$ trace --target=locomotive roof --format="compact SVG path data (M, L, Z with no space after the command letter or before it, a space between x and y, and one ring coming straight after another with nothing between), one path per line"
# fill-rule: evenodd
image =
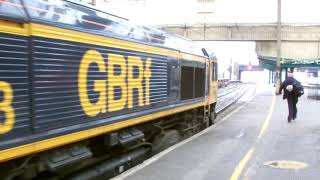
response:
M109 24L115 24L115 26L129 26L131 33L129 31L126 36L123 34L121 35L117 32L118 37L119 35L123 38L129 39L134 41L138 41L142 43L145 43L177 50L187 53L193 54L201 56L205 56L204 55L201 48L195 44L189 39L168 33L151 26L142 25L138 25L133 23L128 19L109 13L101 9L86 3L83 3L79 1L71 0L61 0L66 2L75 4L89 8L97 12L101 12L110 16L108 18L104 17L104 18L110 21ZM97 17L100 13L96 13Z

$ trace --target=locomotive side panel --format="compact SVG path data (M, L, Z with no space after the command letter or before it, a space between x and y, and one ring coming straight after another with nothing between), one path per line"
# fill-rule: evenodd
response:
M126 115L152 108L164 106L167 102L168 86L167 61L165 56L156 55L120 49L59 40L37 37L34 40L34 78L35 89L34 93L35 111L35 129L39 131L71 126L72 125L85 123L98 124L106 124L118 121L122 115Z
M35 131L40 132L65 127L69 129L76 129L72 125L86 124L87 127L81 126L83 129L112 123L142 115L140 112L148 109L152 109L166 105L168 93L167 50L131 42L119 40L125 38L145 42L156 42L161 44L164 38L153 38L152 33L148 31L141 31L141 27L135 26L122 19L111 16L105 13L64 1L51 2L30 0L25 2L29 14L35 24L31 24L34 50L34 77L35 89L34 93L35 109ZM66 133L66 129L61 130Z
M0 142L10 137L22 137L30 133L30 110L29 87L28 72L29 62L27 46L28 42L27 37L24 37L15 35L3 34L1 32L0 37L0 107L0 123Z
M14 5L20 1L12 0L10 1L0 2L0 147L8 143L8 141L13 141L31 134L30 107L30 98L29 94L30 90L29 77L29 65L28 32L28 25L23 23L25 16L25 12L20 4Z

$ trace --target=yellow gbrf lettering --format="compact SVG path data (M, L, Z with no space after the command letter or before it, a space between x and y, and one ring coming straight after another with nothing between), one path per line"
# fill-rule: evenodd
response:
M133 108L133 89L137 89L139 97L138 98L139 106L144 106L143 95L143 87L142 83L143 77L143 63L140 57L130 56L128 58L128 108ZM138 69L138 75L136 78L134 75L134 67L137 67Z
M94 91L99 92L99 98L97 102L95 103L91 103L88 94L87 84L88 80L88 72L90 65L95 64L98 66L99 72L106 72L106 68L105 63L102 56L98 51L94 50L88 50L82 58L79 70L78 79L78 83L80 102L83 109L85 113L89 116L93 117L99 114L100 113L105 113L106 111L106 84L107 86L106 80L95 80L94 83Z
M127 71L125 59L122 55L110 54L109 53L108 64L108 111L111 112L121 110L125 107L127 100L127 92L126 75ZM120 87L121 89L121 98L117 100L115 100L114 93L114 88L116 87ZM114 67L117 65L121 68L117 72Z
M5 113L5 118L4 123L0 123L0 134L4 134L12 130L15 120L15 115L14 108L13 110L11 103L12 105L13 95L13 91L10 84L6 82L2 81L0 81L0 91L4 92L3 93L3 100L4 101L0 102L0 111Z
M150 68L151 64L151 58L147 58L146 62L145 63L145 67L143 72L143 76L145 79L145 105L150 105L150 84L151 72Z

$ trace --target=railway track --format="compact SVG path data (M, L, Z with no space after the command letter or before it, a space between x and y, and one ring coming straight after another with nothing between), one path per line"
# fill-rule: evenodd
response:
M227 90L228 91L218 95L218 101L216 109L216 113L218 114L224 111L225 110L240 99L247 91L252 86L245 84L240 84L242 85L237 85Z
M220 98L224 96L226 96L238 90L243 84L237 83L238 84L233 84L228 86L228 87L223 88L219 88L218 91L218 98Z

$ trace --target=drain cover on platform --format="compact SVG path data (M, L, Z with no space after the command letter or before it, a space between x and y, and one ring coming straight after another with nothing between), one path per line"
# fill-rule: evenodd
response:
M264 165L269 166L273 168L286 169L302 169L307 167L308 166L307 164L302 162L292 161L279 160L277 161L269 161L264 163Z

